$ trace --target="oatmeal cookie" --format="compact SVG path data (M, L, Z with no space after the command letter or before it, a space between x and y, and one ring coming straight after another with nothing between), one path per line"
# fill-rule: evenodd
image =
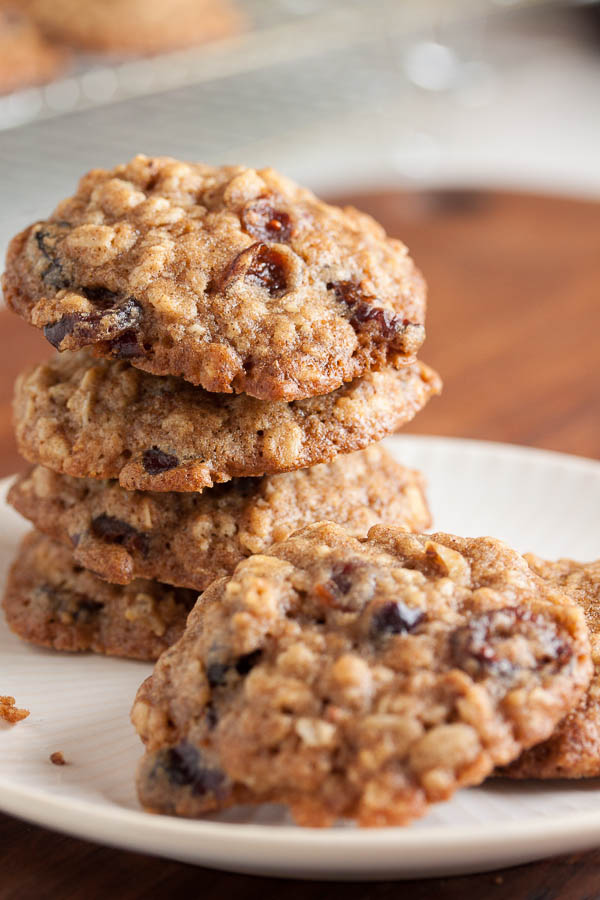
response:
M47 43L34 25L14 7L0 7L0 95L36 84L45 83L57 75L65 66L67 57L65 52Z
M54 40L82 49L118 55L142 55L158 53L203 43L237 33L242 28L242 16L228 0L30 0L30 13L44 31Z
M172 587L156 582L139 579L125 587L108 584L76 564L67 548L33 531L25 537L9 575L3 602L7 621L12 630L22 638L32 643L65 651L86 651L153 661L182 635L187 615L197 599L197 591Z
M440 388L440 378L423 364L371 373L327 395L289 403L284 401L262 402L244 395L230 396L211 393L173 377L159 377L140 371L124 361L95 360L87 351L61 354L18 378L15 389L15 430L20 451L27 460L76 477L118 478L124 489L150 491L198 491L237 476L260 476L312 466L364 447L388 435L410 420Z
M133 365L158 375L174 375L214 392L242 392L263 400L294 400L327 393L372 370L413 363L424 338L425 287L404 245L392 239L371 218L354 210L332 207L270 169L258 171L234 166L216 167L141 156L111 171L93 170L81 180L77 193L60 204L48 220L36 223L14 238L9 248L3 286L8 305L43 332L59 351L91 346L97 356L130 360Z
M343 524L354 536L362 536L376 523L394 524L412 531L423 531L431 525L422 475L399 464L382 447L373 447L312 468L256 479L238 479L199 494L169 492L157 493L125 491L117 482L72 478L39 466L19 477L9 493L8 501L38 529L71 548L75 562L113 583L126 584L135 578L142 577L203 591L215 578L230 574L241 559L260 552L306 524L326 519Z
M492 538L464 539L444 534L414 535L389 526L375 526L364 540L356 540L338 525L320 522L238 565L233 576L212 583L191 613L182 639L161 657L151 677L140 687L131 717L148 750L137 771L140 802L150 811L194 817L238 802L287 804L298 824L322 826L346 817L366 826L404 824L425 813L429 804L449 798L459 786L479 784L497 764L513 761L522 750L546 738L586 690L591 670L589 643L582 611L556 600L556 593L532 573L521 556Z
M600 561L586 564L564 559L554 562L549 562L527 553L526 558L532 570L552 587L580 606L584 611L590 635L594 673L587 692L577 707L568 714L548 740L530 749L502 773L514 778L576 778L600 776Z

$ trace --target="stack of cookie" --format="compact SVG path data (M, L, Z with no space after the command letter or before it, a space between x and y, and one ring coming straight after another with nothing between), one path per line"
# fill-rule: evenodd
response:
M313 521L333 520L358 537L376 523L391 523L416 532L429 526L429 516L420 475L399 465L381 447L369 447L407 422L441 388L438 376L415 358L424 338L425 287L404 246L356 210L334 208L272 171L185 164L168 158L138 158L111 171L93 170L81 180L77 193L59 205L53 215L20 233L10 244L3 286L8 306L43 332L60 354L17 379L15 402L16 433L20 451L34 467L17 480L9 501L38 529L25 539L9 578L4 604L9 624L21 637L48 646L154 659L180 636L198 595L217 577L231 574L238 563Z

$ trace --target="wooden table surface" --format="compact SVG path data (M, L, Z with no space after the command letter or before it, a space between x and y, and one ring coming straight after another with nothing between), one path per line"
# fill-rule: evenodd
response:
M468 190L421 193L381 193L342 198L375 215L391 233L403 238L426 275L431 291L424 359L439 370L446 384L442 398L433 401L408 429L414 432L508 441L600 458L600 205L592 202ZM0 815L0 900L125 898L220 897L242 900L264 897L297 900L338 897L344 900L385 900L402 892L412 898L520 900L580 900L600 897L600 850L481 875L405 883L341 884L297 882L232 875L97 846L67 837ZM11 434L10 399L12 381L22 366L48 355L48 346L39 334L6 312L0 312L2 355L0 379L0 476L22 468Z

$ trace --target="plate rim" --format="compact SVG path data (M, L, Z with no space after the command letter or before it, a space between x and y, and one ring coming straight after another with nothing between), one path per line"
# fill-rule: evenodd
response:
M492 440L428 434L404 434L401 432L385 437L381 443L385 444L388 441L437 443L468 447L482 447L486 450L491 449L517 456L521 455L542 460L560 462L590 470L600 475L600 461L586 456L513 442L503 442Z
M393 826L368 828L340 827L323 828L306 826L287 826L253 823L233 823L202 819L190 819L168 815L158 815L122 806L111 800L101 807L86 799L69 797L39 788L16 788L0 777L1 800L0 809L23 819L27 815L11 811L10 797L26 797L43 810L69 811L77 815L93 810L96 817L108 824L116 817L124 819L123 825L137 825L153 834L161 832L165 826L175 837L189 836L208 837L203 832L219 832L211 837L221 840L242 836L251 842L268 840L270 846L279 843L286 843L291 835L308 849L329 852L330 846L324 849L322 838L324 834L342 849L366 842L381 848L386 844L381 837L389 839L389 846L399 847L398 836L402 835L410 850L412 844L427 845L428 852L436 848L436 840L448 847L448 832L451 831L452 841L461 845L468 841L473 848L490 841L484 825L438 825L429 827L424 831L404 826ZM560 821L548 820L545 824L544 836L565 837L565 824L581 828L600 827L600 806L597 811L585 811L562 814ZM494 824L494 839L522 837L535 842L541 835L532 836L531 829L540 822L540 816ZM587 784L600 783L600 778L583 780Z

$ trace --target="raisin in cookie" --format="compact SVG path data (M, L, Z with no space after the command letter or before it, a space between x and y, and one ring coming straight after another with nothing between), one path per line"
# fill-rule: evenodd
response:
M492 538L464 539L444 534L412 535L393 527L375 526L364 540L357 540L336 524L320 523L239 564L233 576L212 583L191 613L182 639L161 657L151 677L141 687L132 712L133 721L148 749L137 774L141 804L153 811L192 817L239 802L287 804L299 824L325 826L344 816L367 826L404 824L424 813L430 803L449 798L458 787L480 783L498 763L510 763L522 750L546 738L586 690L591 670L589 644L583 614L574 606L553 601L553 592L532 573L521 556Z
M173 377L159 377L142 372L123 361L96 360L86 351L62 354L18 378L15 389L15 430L20 451L27 460L76 477L117 478L125 489L151 491L198 491L237 476L259 476L311 466L368 446L407 423L440 388L440 378L423 364L371 373L327 395L289 403L284 401L261 402L246 395L230 396L211 393Z
M241 30L242 16L228 0L82 0L31 0L29 5L30 13L40 26L52 39L83 49L122 55L151 54L202 43L233 34Z
M34 25L14 7L0 8L0 94L11 92L32 85L44 83L52 79L65 67L66 55L64 51L47 43Z
M422 475L397 463L382 447L374 447L311 468L258 479L238 479L199 494L170 492L156 493L126 491L115 482L72 478L39 466L19 477L9 493L9 502L40 530L70 547L75 561L113 583L126 584L139 576L202 591L217 577L230 574L240 560L264 549L305 525L325 519L343 524L354 536L362 536L376 523L394 524L412 531L423 531L431 525Z
M3 284L7 304L40 329L58 350L92 347L97 356L128 359L133 365L159 375L177 375L212 392L243 392L264 400L292 400L327 393L371 370L413 362L424 337L425 287L403 244L386 236L382 228L366 215L329 206L274 171L183 163L172 159L139 157L111 171L93 170L81 180L76 195L61 203L49 219L36 223L12 240Z
M549 739L527 751L514 763L501 773L516 778L575 778L600 776L600 561L584 564L565 559L554 562L549 562L527 553L526 558L532 570L552 587L580 606L584 611L590 635L594 673L587 692L579 704L561 723Z
M32 643L65 651L86 651L153 661L182 635L188 613L197 599L198 592L140 579L125 587L109 584L75 563L67 548L36 532L30 532L23 541L9 575L3 601L7 621L12 630L22 638Z

